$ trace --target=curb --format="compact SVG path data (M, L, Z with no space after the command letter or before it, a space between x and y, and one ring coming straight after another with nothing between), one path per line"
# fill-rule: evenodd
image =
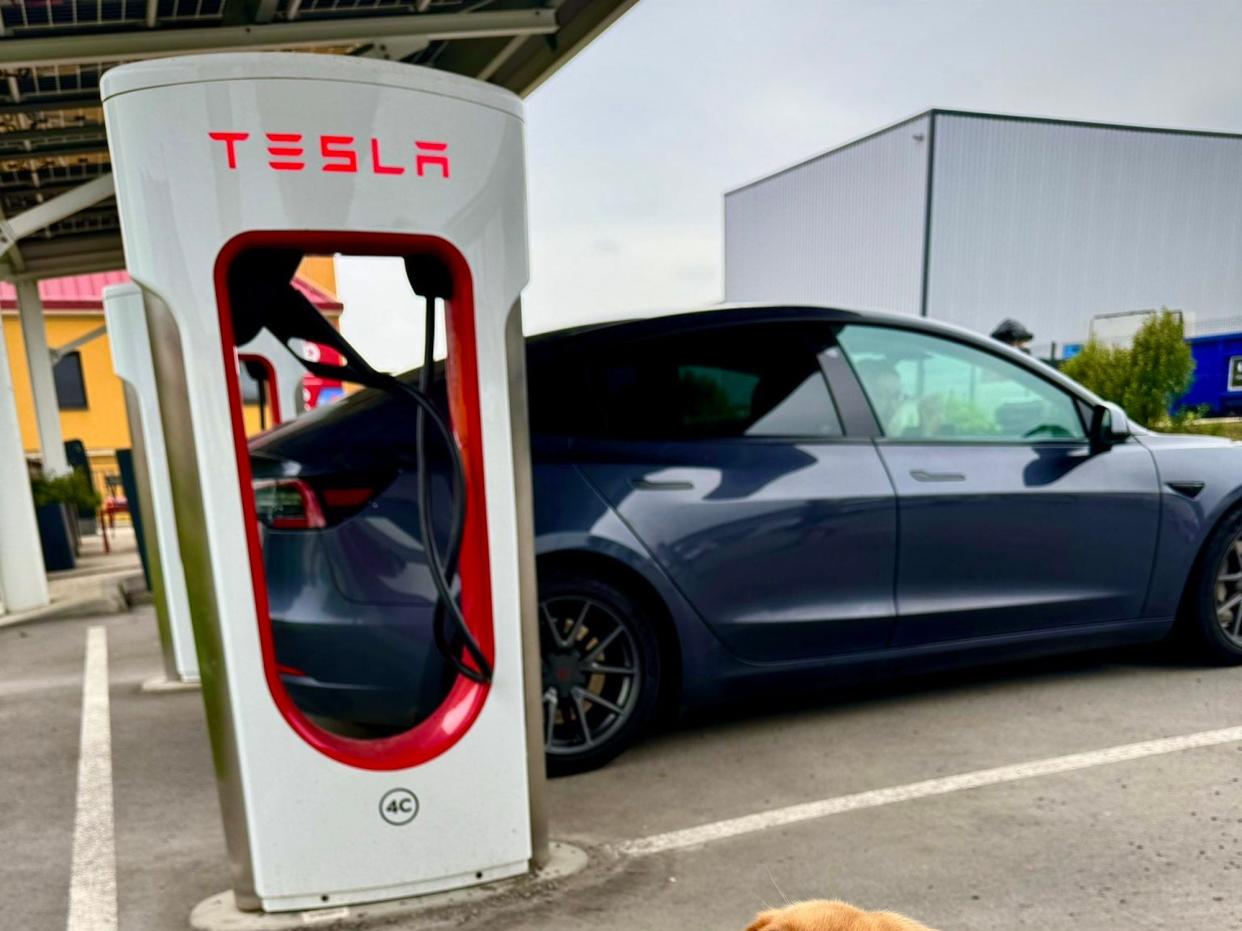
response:
M159 674L143 681L140 686L140 692L145 693L168 693L201 690L201 682L197 679L170 679L164 674Z
M508 894L527 895L538 888L580 872L588 863L588 856L582 849L568 843L551 842L549 863L543 869L528 875L473 887L377 903L281 913L246 912L236 908L232 891L220 893L199 903L190 914L190 927L196 931L293 931L310 927L330 929L360 928L379 923L388 924L400 918L413 919L449 908L477 905Z
M82 586L87 591L69 595L44 606L10 614L0 614L0 630L39 621L67 620L93 616L123 613L128 612L132 604L141 601L140 597L131 598L129 592L134 586L134 578L142 579L141 572L127 571L98 579L98 584L91 586Z

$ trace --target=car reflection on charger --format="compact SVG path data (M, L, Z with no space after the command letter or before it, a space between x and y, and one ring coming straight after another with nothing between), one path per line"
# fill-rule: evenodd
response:
M1215 662L1242 662L1242 446L1214 437L1152 434L1053 369L983 337L928 320L807 307L724 308L532 336L527 347L546 752L551 773L581 772L606 763L672 710L739 698L758 686L815 687L857 678L1182 636ZM456 676L436 648L431 613L436 597L420 541L412 417L391 395L365 389L259 436L250 445L278 660L284 684L301 708L349 734L381 737L410 727L438 705ZM448 476L443 450L430 449L432 521L438 535L448 533ZM445 406L443 372L437 372L431 396Z

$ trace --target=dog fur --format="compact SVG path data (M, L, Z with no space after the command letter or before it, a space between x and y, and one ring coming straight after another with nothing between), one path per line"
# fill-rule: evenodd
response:
M746 931L933 931L925 926L907 917L891 912L867 912L840 901L814 900L795 903L783 908L768 910L757 915Z

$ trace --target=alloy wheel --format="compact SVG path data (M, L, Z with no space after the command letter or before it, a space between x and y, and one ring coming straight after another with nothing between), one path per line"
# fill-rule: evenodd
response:
M1215 588L1215 607L1217 621L1228 640L1236 646L1242 647L1242 534L1238 534L1231 543L1221 558L1216 575Z
M609 740L631 718L638 701L642 673L637 643L624 618L600 600L574 595L557 595L540 602L541 661L546 752L557 755L570 755L590 750Z

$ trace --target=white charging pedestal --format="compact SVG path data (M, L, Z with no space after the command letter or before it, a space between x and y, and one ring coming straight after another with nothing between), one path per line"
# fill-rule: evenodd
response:
M238 348L239 359L254 358L261 360L269 372L275 402L272 406L275 423L298 416L306 409L303 396L302 377L307 373L300 361L267 331L258 334L254 339Z
M164 673L143 683L143 691L166 691L197 687L199 676L188 598L180 552L164 438L141 289L131 283L105 287L103 301L114 370L124 384L139 495L138 507L146 530L148 560L164 664Z
M151 345L175 509L237 903L241 908L282 911L329 907L430 893L525 874L544 846L538 798L543 772L520 303L528 272L521 103L513 94L475 80L393 63L324 55L241 54L162 59L108 70L102 89L128 271L141 292ZM490 684L458 676L442 704L410 730L378 741L327 732L292 702L276 666L263 560L237 384L236 296L230 276L243 260L261 264L273 250L431 258L449 272L453 292L445 304L449 406L464 468L467 505L459 574L464 621L494 668Z
M144 692L180 691L199 687L198 662L177 533L166 451L141 288L129 283L105 287L103 301L114 371L123 382L139 487L138 507L147 533L147 555L165 671L141 683ZM277 394L272 407L276 422L302 412L301 377L305 369L269 334L263 333L239 349L239 357L261 357L271 373L271 390Z

